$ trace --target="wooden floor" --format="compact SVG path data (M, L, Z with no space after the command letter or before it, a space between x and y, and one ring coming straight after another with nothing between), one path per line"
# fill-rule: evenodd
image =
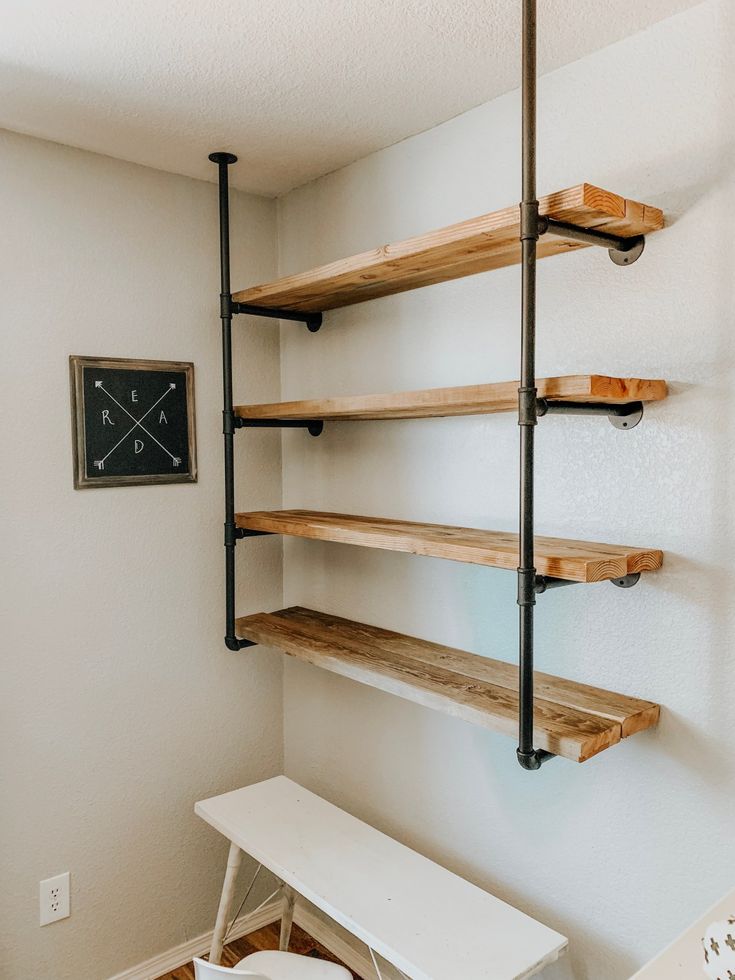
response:
M256 951L278 949L280 923L274 923L229 944L223 949L222 966L232 967L244 957ZM340 962L329 951L294 924L292 930L289 950L294 953L338 963ZM194 980L194 965L190 963L162 976L157 980ZM354 980L362 980L357 974L352 973Z

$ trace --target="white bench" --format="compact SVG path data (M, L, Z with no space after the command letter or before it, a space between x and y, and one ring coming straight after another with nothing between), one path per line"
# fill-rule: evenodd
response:
M413 980L519 980L533 975L558 958L568 944L565 937L282 776L196 803L195 812L232 842L210 957L217 963L220 956L242 852L246 852L276 875L287 887L282 939L288 940L294 893L298 893Z

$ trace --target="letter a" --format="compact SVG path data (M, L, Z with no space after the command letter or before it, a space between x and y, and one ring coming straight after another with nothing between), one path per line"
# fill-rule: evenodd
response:
M163 423L167 424L167 419L164 411L162 409L160 412L159 420L159 424Z

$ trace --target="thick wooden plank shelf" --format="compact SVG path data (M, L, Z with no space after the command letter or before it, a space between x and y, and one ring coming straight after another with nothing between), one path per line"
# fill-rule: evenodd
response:
M387 245L301 273L234 293L233 301L266 308L310 312L325 311L408 290L516 264L520 261L518 204L397 243ZM658 231L664 226L663 214L659 209L627 199L609 191L586 183L540 198L540 214L585 228L591 228L624 237L631 237ZM538 241L537 254L540 258L586 247L580 242L546 233Z
M260 613L237 620L237 634L247 640L276 647L297 658L333 672L513 737L517 735L518 699L518 669L514 665L357 622L294 606L274 613ZM538 747L581 763L626 737L655 725L659 717L659 705L536 671L534 711L535 723L534 739Z
M237 527L254 531L281 534L449 559L469 563L515 570L518 564L518 537L515 533L312 511L300 510L244 512L235 516ZM581 582L596 582L657 569L662 565L663 556L660 550L628 547L538 536L535 540L537 570L539 574Z
M235 415L244 419L318 420L331 421L425 418L487 414L517 410L518 381L487 384L437 388L406 392L325 398L267 404L235 406ZM611 377L603 375L575 375L538 379L537 384L539 397L563 401L590 403L622 404L633 401L655 401L664 399L667 394L667 383L662 380Z

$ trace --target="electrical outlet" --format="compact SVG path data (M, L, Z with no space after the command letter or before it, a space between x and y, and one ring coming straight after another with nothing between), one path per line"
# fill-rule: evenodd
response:
M70 916L70 874L68 872L40 881L40 925L42 926Z

